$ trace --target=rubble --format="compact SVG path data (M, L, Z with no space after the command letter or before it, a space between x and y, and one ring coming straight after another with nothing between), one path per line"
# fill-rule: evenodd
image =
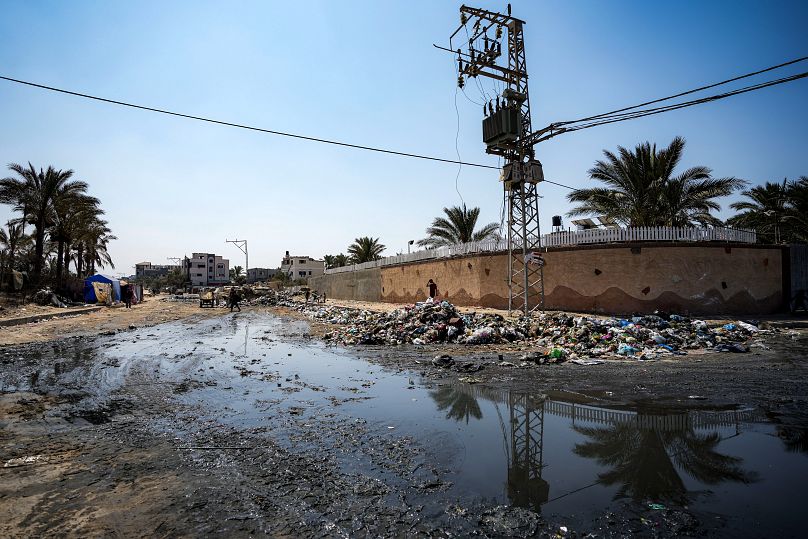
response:
M323 336L327 341L344 345L383 345L451 343L472 345L517 343L537 347L540 351L528 352L519 358L521 362L554 363L580 358L618 357L646 360L686 354L688 350L706 350L740 352L749 351L749 341L767 332L748 322L738 322L711 328L706 321L673 314L660 313L623 319L588 316L574 316L564 313L544 313L529 319L525 318L507 319L499 314L483 313L461 313L448 301L410 305L388 312L379 312L336 306L297 302L290 296L276 295L259 297L260 303L280 305L297 310L313 319L337 326ZM447 368L454 362L447 356L439 356L432 361L435 366Z
M32 298L33 302L42 306L53 306L63 308L67 307L68 300L59 296L49 288L46 287L36 292Z
M473 345L521 344L537 348L519 357L520 362L538 364L566 362L570 360L609 357L649 360L686 354L688 350L706 350L741 353L750 351L750 345L761 346L756 339L767 332L756 325L757 321L739 321L712 327L705 321L676 314L661 313L625 318L610 318L591 316L575 316L565 313L543 313L531 318L508 318L492 313L461 313L449 301L416 303L387 312L380 312L296 300L297 293L266 288L258 291L242 286L241 291L245 305L262 306L281 306L298 311L312 319L335 326L323 336L326 341L343 345L421 345L447 343ZM450 356L438 356L432 362L435 367L459 369Z

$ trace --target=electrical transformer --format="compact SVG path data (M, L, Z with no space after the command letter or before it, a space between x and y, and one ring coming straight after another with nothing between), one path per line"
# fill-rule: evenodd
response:
M514 107L503 107L490 115L483 120L483 139L488 149L506 150L514 147L514 144L520 135L520 122L518 109Z

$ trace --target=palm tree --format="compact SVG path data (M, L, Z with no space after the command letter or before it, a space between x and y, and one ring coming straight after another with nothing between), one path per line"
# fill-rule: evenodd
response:
M362 263L380 259L381 254L386 247L379 243L379 238L363 237L355 239L354 243L347 248L351 263Z
M83 227L91 226L104 212L99 207L100 201L96 198L82 194L70 193L60 189L54 199L51 220L53 225L50 231L50 239L56 243L55 282L57 288L61 287L63 282L62 278L63 270L68 265L71 242L81 233Z
M795 242L808 242L808 176L801 176L797 181L792 183L788 190L789 208L789 212L785 219L788 225L790 236L789 240Z
M710 212L721 209L714 199L728 195L746 183L738 178L713 178L711 169L701 166L689 168L677 176L672 175L682 157L685 141L682 137L676 137L667 148L657 151L656 145L652 145L648 142L637 145L633 152L618 146L618 155L604 149L605 160L599 160L589 172L590 179L601 181L606 186L575 190L568 195L568 201L580 204L568 212L568 216L592 215L607 216L625 226L683 226L693 224L718 224L719 222Z
M239 265L237 265L230 269L230 278L234 280L236 280L242 275L243 269L244 268Z
M450 208L443 208L446 217L438 217L434 219L432 225L425 230L429 237L418 241L418 245L429 248L466 243L474 241L481 241L500 237L497 232L500 226L493 222L486 225L475 233L475 229L480 211L479 206L468 210L464 204L460 206L454 206Z
M87 274L94 274L97 266L102 268L108 265L113 269L115 266L107 250L109 242L118 238L112 235L106 221L97 218L92 220L82 228L75 247L77 275L81 277Z
M0 229L0 249L6 252L7 257L6 259L8 267L13 269L17 253L22 249L28 246L31 242L31 238L24 234L22 224L16 224L12 221L9 221L6 226L6 229Z
M335 259L334 255L324 255L324 258L325 268L328 269L335 267Z
M0 180L0 202L13 205L14 209L23 213L23 219L34 225L34 241L35 249L33 273L35 279L39 279L42 269L46 230L51 224L52 211L54 201L57 196L71 196L85 193L88 187L85 182L69 180L73 174L72 170L61 171L49 166L47 170L40 169L38 173L30 162L26 168L12 162L8 168L16 173L18 178L10 177Z
M782 183L767 182L763 185L756 186L741 193L747 200L731 203L730 208L742 212L728 220L729 225L755 229L761 241L768 243L780 243L781 237L788 213L788 202L791 186L786 178Z
M342 267L346 266L349 262L349 260L348 256L342 253L339 254L334 256L334 262L335 266L333 267Z
M16 224L12 221L8 221L5 229L0 229L0 250L3 255L2 265L0 263L0 283L4 283L7 269L14 269L16 257L19 251L30 244L30 237L24 234L22 224Z

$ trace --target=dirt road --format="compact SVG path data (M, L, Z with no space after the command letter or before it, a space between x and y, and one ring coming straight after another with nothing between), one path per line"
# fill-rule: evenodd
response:
M166 301L164 296L153 296L127 310L124 306L104 307L98 311L87 314L80 314L14 326L0 327L0 346L49 341L68 337L83 336L93 336L127 329L131 326L148 326L189 317L202 318L221 314L219 309L200 309L198 303L194 302L189 303ZM33 315L62 315L71 312L67 309L30 305L4 311L0 320Z

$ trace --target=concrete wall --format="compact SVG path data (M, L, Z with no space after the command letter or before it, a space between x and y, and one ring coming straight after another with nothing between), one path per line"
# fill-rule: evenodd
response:
M681 244L672 246L646 244L632 248L628 246L560 250L548 253L545 274L546 308L610 313L651 312L657 309L683 313L704 314L760 314L776 312L783 306L783 251L780 247L757 246L708 246L696 244Z
M381 292L381 272L379 268L328 275L313 276L308 279L308 286L314 290L326 293L329 298L347 299L361 301L382 301Z
M783 307L783 251L780 247L689 244L643 244L594 246L550 250L545 255L545 307L551 309L617 314L637 312L652 312L658 309L681 313L704 314L762 314L776 312ZM426 282L431 278L438 284L440 297L458 305L507 308L507 254L500 253L439 260L350 273L323 276L313 288L326 289L319 281L329 282L329 297L405 303L425 300L427 294ZM380 281L379 290L372 287L374 273Z

